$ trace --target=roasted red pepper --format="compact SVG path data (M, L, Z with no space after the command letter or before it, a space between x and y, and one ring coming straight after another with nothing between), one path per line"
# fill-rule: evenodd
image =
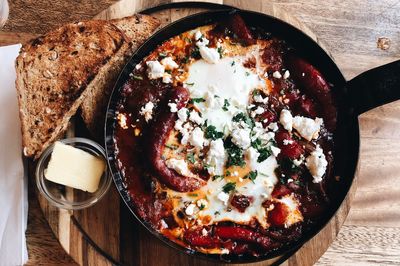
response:
M250 229L245 228L241 227L227 226L217 226L214 230L214 234L219 237L223 239L228 239L245 242L249 243L253 243L257 244L266 250L271 250L277 247L279 244L276 243L270 238Z

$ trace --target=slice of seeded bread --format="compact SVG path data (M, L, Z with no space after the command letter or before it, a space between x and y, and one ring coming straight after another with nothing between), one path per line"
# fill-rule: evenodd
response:
M104 131L104 124L107 104L111 93L119 74L133 53L155 30L160 24L158 20L149 16L137 14L126 18L110 20L110 22L119 28L129 40L129 42L123 45L121 48L111 60L109 66L102 71L100 71L96 78L88 88L87 96L81 106L81 114L85 123L92 134L99 139L102 139Z
M123 33L118 27L107 21L93 20L68 24L63 26L29 42L22 47L19 55L16 60L16 70L17 74L16 83L19 103L22 134L23 150L25 156L38 158L42 152L46 148L64 133L67 127L70 117L75 114L82 102L93 97L96 85L103 84L101 80L106 79L107 74L118 61L114 58L122 57L132 45L127 33Z

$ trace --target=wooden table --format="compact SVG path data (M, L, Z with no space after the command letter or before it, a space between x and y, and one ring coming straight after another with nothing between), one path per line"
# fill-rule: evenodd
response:
M358 189L350 213L335 242L319 260L316 265L400 265L400 166L398 153L400 149L400 102L395 102L360 115L361 150L358 175ZM368 69L400 58L400 0L368 1L343 1L331 0L322 2L317 0L274 0L268 1L256 0L252 1L228 0L223 3L257 11L262 11L281 18L300 28L319 42L328 51L348 80ZM50 6L46 0L31 1L25 0L12 0L10 4L10 19L4 31L0 31L0 45L22 42L57 25L74 20L91 18L113 4L115 9L126 5L130 10L145 6L151 6L169 1L122 0L117 3L113 0L61 1L52 1ZM27 235L29 254L29 265L46 264L74 264L58 243L48 226L38 205L36 198L30 189L29 202L30 206ZM390 47L385 50L377 47L377 41L381 36L390 39Z

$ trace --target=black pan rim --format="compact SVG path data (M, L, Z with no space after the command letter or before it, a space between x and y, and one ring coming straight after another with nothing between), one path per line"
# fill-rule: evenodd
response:
M141 46L139 48L132 57L121 73L111 96L107 110L107 114L105 130L105 144L108 164L113 175L114 182L123 200L136 219L152 234L166 244L180 251L193 256L218 262L231 263L257 262L282 256L286 258L291 255L322 230L338 210L346 196L352 184L355 168L351 170L351 180L347 185L346 192L342 199L340 199L315 230L310 230L298 240L289 245L260 257L239 257L233 260L225 260L223 256L206 254L185 248L173 242L155 230L148 224L140 219L135 212L133 206L131 206L129 194L124 187L123 178L116 166L113 135L115 123L115 109L119 96L119 90L129 77L128 75L135 65L145 56L144 51L152 50L156 47L149 49L148 47L156 45L154 43L160 44L168 38L160 38L166 32L173 32L170 37L177 35L174 30L176 26L192 20L198 17L213 14L229 14L232 12L240 12L261 17L279 24L283 27L288 28L296 32L309 42L312 42L314 46L321 53L325 54L324 60L328 60L327 64L330 64L336 70L336 75L339 75L344 83L345 81L340 71L336 65L326 52L313 40L308 36L288 23L271 16L262 13L229 8L231 9L225 9L213 11L208 11L185 17L170 24L158 31ZM203 25L211 23L205 19ZM195 27L191 26L187 30ZM201 26L201 24L197 24L197 26ZM358 151L356 155L358 158Z

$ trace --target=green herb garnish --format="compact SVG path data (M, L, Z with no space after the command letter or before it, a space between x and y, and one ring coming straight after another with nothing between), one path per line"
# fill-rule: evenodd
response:
M198 197L198 194L194 193L187 194L191 197Z
M134 75L133 74L133 78L137 80L143 80L143 77L142 76Z
M192 163L193 164L196 162L195 158L194 153L188 153L186 157L188 161Z
M173 144L169 145L171 144L165 144L165 148L166 147L170 149L174 150L178 149L178 145Z
M238 113L240 114L235 115L232 119L233 122L237 122L244 121L249 127L253 128L255 126L255 122L250 117L243 113Z
M205 132L205 137L209 139L215 140L224 136L223 132L221 132L217 131L215 126L211 125L210 125L206 127Z
M191 57L195 58L196 59L200 58L201 57L199 48L197 46L193 48L191 52Z
M256 179L258 173L256 172L258 171L250 171L252 172L248 172L250 173L243 178L246 179L248 178L249 179L254 183L255 178Z
M224 104L222 108L224 111L228 111L228 108L230 105L229 101L226 99L224 99Z
M193 98L189 101L192 103L199 103L207 101L203 98Z
M224 146L226 151L228 155L228 157L226 165L228 167L235 165L242 167L246 165L244 158L243 150L241 149L237 146L231 141L231 138L229 138L224 142Z
M160 58L164 58L167 57L167 54L160 52L159 55Z
M225 176L219 175L214 175L212 178L213 181L220 179L222 180L224 177Z
M235 61L232 61L231 66L234 66L235 65Z
M269 147L264 148L258 150L258 151L260 154L257 160L258 163L263 162L265 160L269 157L270 157L272 153Z
M235 190L236 186L236 183L234 182L229 182L222 187L222 188L224 192L228 194L231 191Z
M220 55L220 59L221 58L223 57L223 53L224 51L222 47L218 47L217 50Z

